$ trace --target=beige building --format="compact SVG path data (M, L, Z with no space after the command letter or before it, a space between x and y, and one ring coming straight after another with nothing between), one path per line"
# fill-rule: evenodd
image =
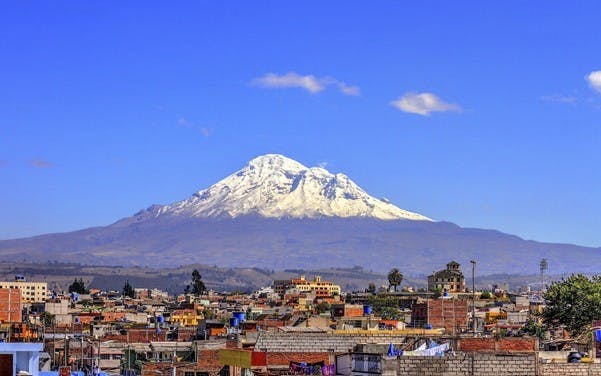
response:
M448 292L453 293L466 291L465 279L460 269L460 264L454 261L447 264L447 269L436 272L428 277L428 290L433 291L438 290L442 292Z
M19 289L21 292L21 298L23 303L45 302L47 298L48 294L47 282L27 282L23 277L17 276L14 281L10 282L0 282L0 288L9 289Z
M314 292L317 297L326 297L330 296L339 295L341 291L340 286L328 281L322 281L320 276L316 276L312 281L305 280L305 276L302 276L298 279L292 279L291 282L292 286L298 290L304 292Z

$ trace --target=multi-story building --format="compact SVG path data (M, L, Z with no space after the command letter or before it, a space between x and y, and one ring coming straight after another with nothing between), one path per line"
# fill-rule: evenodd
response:
M460 269L460 264L454 261L447 264L447 269L436 272L432 275L428 276L428 290L433 291L439 290L445 292L453 293L466 291L465 283L465 279Z
M21 298L22 302L27 303L45 302L47 298L48 294L47 282L28 282L21 276L16 276L15 281L9 282L0 282L0 288L9 289L19 289L21 292Z
M306 280L304 275L299 278L288 280L282 280L274 281L274 292L284 295L285 291L289 289L295 289L300 292L312 292L316 294L316 297L329 297L337 295L340 295L341 290L339 285L335 285L333 282L327 281L322 281L320 276L316 276L312 281Z

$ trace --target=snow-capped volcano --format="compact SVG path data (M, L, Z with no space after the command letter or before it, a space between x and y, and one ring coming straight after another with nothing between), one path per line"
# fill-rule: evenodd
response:
M267 154L251 160L245 167L208 188L195 193L188 199L166 206L153 206L137 214L138 220L153 217L169 215L197 217L201 218L214 217L229 217L233 218L245 215L257 215L269 218L365 217L386 220L404 219L430 221L428 217L401 209L385 200L376 199L365 192L344 174L333 174L320 167L309 168L289 158L276 154Z

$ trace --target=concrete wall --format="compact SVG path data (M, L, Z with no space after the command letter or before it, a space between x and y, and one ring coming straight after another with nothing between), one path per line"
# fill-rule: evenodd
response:
M541 364L539 367L541 372L541 376L601 376L601 364L567 363L550 363L546 364Z
M398 358L382 358L382 375L389 376L404 375L413 376L461 376L465 375L478 376L566 376L601 376L601 364L569 363L540 363L536 353L459 353L455 356L435 357L402 356Z
M493 375L498 376L517 376L536 375L537 358L535 354L473 354L463 353L455 356L437 357L422 357L414 356L400 357L397 359L383 359L382 364L382 375L393 376L393 375L438 376L457 376L462 375L485 376Z
M319 333L277 333L261 332L257 340L255 347L256 351L279 352L295 352L344 353L352 351L356 344L380 343L385 344L402 342L405 337L396 335L382 333L366 334L341 334Z

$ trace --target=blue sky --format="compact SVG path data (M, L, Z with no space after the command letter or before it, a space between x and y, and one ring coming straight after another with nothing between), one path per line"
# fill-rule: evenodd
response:
M250 158L267 153L281 153L309 166L324 164L332 172L344 172L374 196L386 197L400 207L464 226L496 229L530 239L601 246L601 71L600 2L591 1L510 1L486 2L384 1L368 5L364 2L183 2L22 2L3 5L0 23L0 238L11 238L108 224L153 204L177 201L241 168Z

